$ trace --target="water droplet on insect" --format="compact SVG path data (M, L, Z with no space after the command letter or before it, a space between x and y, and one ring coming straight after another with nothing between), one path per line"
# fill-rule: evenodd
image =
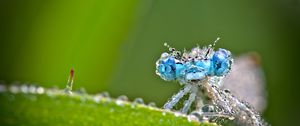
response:
M242 119L246 120L246 116L242 116Z
M201 122L209 122L209 118L205 116L203 116Z
M196 47L191 50L191 54L194 58L195 57L200 54L201 51L199 47Z
M231 93L229 89L225 89L224 92L227 93Z
M151 102L147 104L149 105L147 106L152 107L156 107L156 104L153 102Z
M135 98L133 102L133 103L138 104L144 104L144 102L142 98Z
M163 59L169 56L169 54L165 52L161 54L161 58Z
M169 51L175 51L175 48L171 48L170 46Z
M256 119L256 116L254 115L251 116L252 119Z
M215 107L212 105L206 105L201 108L202 112L215 112Z
M199 120L203 118L202 117L201 113L197 111L192 111L194 112L190 112L192 113L188 116L194 116L191 118L195 118L196 117L198 122L199 121L201 121Z
M233 116L229 116L228 120L229 119L230 120L234 120L235 118Z
M168 45L165 41L164 46L166 46L167 48Z

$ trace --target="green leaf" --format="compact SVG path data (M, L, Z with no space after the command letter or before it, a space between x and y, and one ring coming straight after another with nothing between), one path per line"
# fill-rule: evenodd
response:
M135 125L142 126L157 125L168 126L172 125L189 126L201 125L202 126L213 126L214 124L201 123L188 121L187 117L183 115L177 115L172 112L167 111L154 107L150 107L146 105L134 103L122 100L118 100L107 97L103 95L89 95L85 93L74 93L70 95L65 94L62 90L46 89L48 90L29 90L31 89L26 87L27 91L22 89L21 87L13 93L4 91L5 92L0 92L0 125L36 125L40 126L51 125L68 125L89 126L93 125L116 126L131 126Z

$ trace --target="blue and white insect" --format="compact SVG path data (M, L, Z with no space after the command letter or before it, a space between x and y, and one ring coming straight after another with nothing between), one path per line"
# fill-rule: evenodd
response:
M179 92L172 96L168 102L162 108L172 110L185 95L189 94L187 99L183 103L183 107L179 110L183 113L193 113L197 112L197 114L203 117L212 117L211 119L217 119L213 117L222 117L233 119L238 125L266 125L257 112L246 102L240 100L231 94L229 90L221 89L221 85L222 79L230 72L233 63L233 59L231 55L231 52L225 49L219 49L216 51L214 51L214 47L219 38L213 43L213 44L203 48L197 47L193 48L190 52L186 51L182 53L176 50L165 43L165 44L169 49L170 53L163 53L160 58L156 63L156 73L163 79L167 81L177 81L184 86ZM195 103L195 107L191 107Z
M190 53L184 53L182 57L180 54L181 53L177 51L173 51L173 52L169 54L167 53L163 53L160 59L158 60L157 65L157 74L163 78L165 80L169 81L173 80L177 80L183 84L185 84L192 81L200 81L206 78L206 77L219 76L217 77L225 76L230 70L232 62L231 54L230 51L224 49L220 49L217 51L213 52L212 48L208 48L200 49L199 47L195 47Z

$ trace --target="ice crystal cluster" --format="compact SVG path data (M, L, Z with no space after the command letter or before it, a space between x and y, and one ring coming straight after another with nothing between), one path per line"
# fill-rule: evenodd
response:
M172 110L178 104L181 99L186 98L183 96L189 96L184 101L181 107L180 112L189 114L196 117L201 121L205 121L218 122L225 119L233 120L236 124L241 125L254 126L267 125L253 107L247 103L233 96L229 90L222 89L221 82L224 77L231 71L231 67L233 63L233 59L231 55L231 52L225 49L219 49L214 52L214 46L218 39L213 44L202 48L196 47L189 51L184 50L184 52L178 51L166 44L164 45L169 48L169 52L164 52L156 63L156 73L163 79L167 81L177 81L184 87L179 92L172 96L168 102L163 106L165 109Z

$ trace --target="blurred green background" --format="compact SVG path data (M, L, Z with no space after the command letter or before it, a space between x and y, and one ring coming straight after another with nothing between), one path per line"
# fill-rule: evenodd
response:
M90 94L106 90L110 92L112 96L126 95L131 99L141 96L146 102L153 101L160 106L174 93L181 87L174 82L165 82L155 74L155 62L166 49L163 45L164 41L180 50L185 48L189 49L197 45L208 45L219 36L221 39L217 46L231 50L233 54L237 55L251 51L258 52L262 59L262 65L266 76L268 92L268 107L264 114L265 119L275 126L286 125L300 125L299 114L299 81L295 78L299 77L299 56L295 57L300 38L300 0L232 0L228 1L216 0L140 0L125 1L103 0L32 0L28 1L18 0L0 0L0 79L10 84L16 81L23 83L34 83L48 87L56 86L64 89L70 68L75 68L75 88L84 87Z

